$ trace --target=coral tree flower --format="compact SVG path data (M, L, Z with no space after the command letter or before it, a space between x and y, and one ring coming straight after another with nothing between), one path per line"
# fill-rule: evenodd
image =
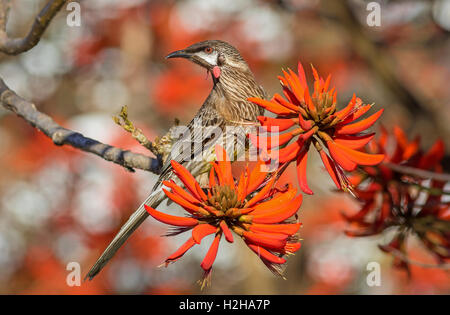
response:
M264 163L259 162L251 172L248 168L240 175L239 181L235 181L231 172L231 164L223 148L216 145L217 161L213 163L213 167L210 172L209 187L203 190L193 176L181 165L174 161L171 162L176 175L186 188L179 187L173 180L163 182L165 186L171 190L164 189L167 197L185 209L189 216L182 217L165 214L146 205L147 212L158 221L177 227L169 236L191 230L191 237L175 252L166 259L165 266L177 260L196 244L200 244L203 238L209 235L214 235L214 239L201 265L204 271L202 287L209 282L212 266L216 257L222 236L230 243L234 243L234 235L242 238L248 247L257 254L266 266L277 275L281 275L282 268L286 261L283 255L295 253L301 246L296 234L302 224L291 218L297 213L302 201L302 194L297 195L297 190L289 185L281 189L275 187L276 177L267 177L268 173L261 170Z
M430 251L436 257L441 261L450 258L450 209L448 204L443 201L443 190L445 183L431 180L427 183L423 180L402 174L394 171L382 164L377 166L368 166L358 169L349 176L349 180L355 187L355 193L362 203L361 209L353 215L344 215L347 221L351 223L352 229L346 233L351 236L365 236L378 234L389 228L396 228L396 232L389 244L380 246L382 250L389 252L398 251L406 255L406 239L409 234L415 234ZM379 138L369 144L367 151L373 153L382 153L386 156L385 161L393 164L411 167L418 169L442 172L442 167L440 163L444 155L444 145L440 139L425 153L420 148L420 138L416 137L413 141L409 141L403 130L396 126L391 137L383 127ZM408 269L407 263L397 257L394 262L395 266ZM393 148L392 153L387 149Z
M362 120L358 120L371 109L372 105L366 105L354 95L350 102L345 108L338 110L337 105L335 88L330 88L330 76L325 80L319 75L313 66L314 88L312 95L309 91L303 67L299 62L297 75L290 69L283 71L284 76L278 76L283 89L284 97L276 93L270 101L257 98L248 99L256 104L277 115L275 118L262 116L258 118L262 126L269 131L278 131L284 133L269 137L250 135L251 140L258 148L266 149L269 156L276 150L280 164L296 161L300 188L307 194L313 194L307 183L306 172L308 150L312 143L320 154L324 165L338 189L346 190L351 188L343 171L353 171L359 165L375 165L381 162L384 158L383 154L369 154L359 150L365 146L374 137L373 133L367 134L363 133L376 122L382 113L383 109ZM325 152L324 147L329 151Z

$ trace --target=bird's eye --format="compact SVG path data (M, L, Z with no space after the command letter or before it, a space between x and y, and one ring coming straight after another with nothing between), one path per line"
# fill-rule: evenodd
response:
M206 47L204 50L205 53L210 54L214 51L213 50L211 47Z

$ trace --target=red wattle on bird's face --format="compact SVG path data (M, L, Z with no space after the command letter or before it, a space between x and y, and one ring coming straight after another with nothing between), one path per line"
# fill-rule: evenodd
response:
M212 71L215 78L218 79L220 77L221 71L219 67L220 66L214 66L213 71Z

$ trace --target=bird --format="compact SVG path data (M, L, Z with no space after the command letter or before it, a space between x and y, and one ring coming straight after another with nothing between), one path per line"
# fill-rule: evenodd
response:
M150 194L122 227L89 271L85 278L93 279L106 265L128 238L149 215L145 209L145 205L155 208L166 199L163 182L167 180L178 181L172 167L171 161L176 161L182 165L199 181L200 185L207 182L208 173L215 158L214 149L217 144L222 144L233 161L242 156L248 143L246 136L252 127L259 125L257 117L263 114L263 109L247 99L254 97L266 99L266 94L262 86L258 85L253 74L248 65L237 49L227 42L219 40L206 40L194 44L184 49L175 51L167 55L165 59L178 58L184 58L206 69L211 76L213 84L212 89L195 116L182 132L178 132L167 156L160 171L159 177Z

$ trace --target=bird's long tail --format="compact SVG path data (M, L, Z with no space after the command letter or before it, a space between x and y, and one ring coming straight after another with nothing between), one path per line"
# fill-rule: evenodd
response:
M148 205L155 208L165 199L165 195L161 188L159 188L152 192L148 197L130 217L127 221L121 228L114 238L96 262L91 268L85 278L89 278L91 280L101 271L108 262L115 254L128 238L140 225L148 216L148 214L145 209L143 205Z

